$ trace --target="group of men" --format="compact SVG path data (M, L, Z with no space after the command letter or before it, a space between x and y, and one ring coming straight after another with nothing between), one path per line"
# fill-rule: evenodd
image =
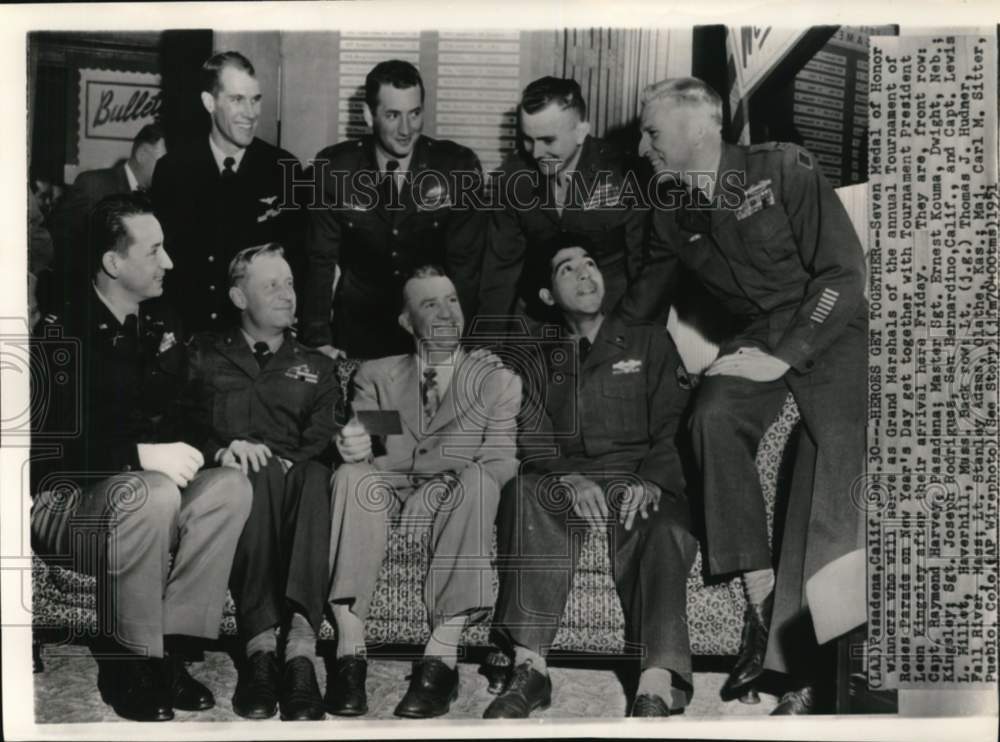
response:
M690 435L704 501L708 563L713 574L742 574L749 600L740 652L723 692L735 698L750 693L767 667L791 677L777 713L828 711L809 633L805 581L858 546L859 529L849 490L862 467L865 332L864 271L861 246L836 196L808 153L793 145L732 146L722 142L722 103L715 91L694 77L666 80L644 90L639 161L590 135L585 102L575 81L545 76L527 86L518 107L521 146L490 185L469 149L422 135L424 85L414 66L396 59L378 64L366 78L364 111L373 134L324 149L306 172L291 155L254 137L262 99L252 63L236 51L206 61L201 96L212 125L208 136L163 153L162 139L137 142L118 193L86 198L86 217L56 242L79 269L65 272L66 309L45 317L42 348L57 348L52 328L78 343L80 384L39 387L38 451L33 460L32 544L39 555L97 575L103 639L95 643L102 696L125 718L156 721L214 705L213 693L187 672L191 638L216 638L227 586L234 597L241 648L233 710L247 718L315 719L367 713L365 625L391 528L398 527L431 556L423 593L432 632L395 714L413 719L445 715L459 691L457 664L463 629L493 612L495 634L512 665L485 717L522 718L552 701L546 660L572 583L581 527L605 531L629 641L642 647L633 717L682 713L693 692L685 583L697 549L678 438ZM682 267L697 277L740 327L701 378L688 374L663 323ZM754 457L758 441L791 390L804 420L776 575ZM338 633L321 696L315 670L317 632L325 614ZM678 209L626 196L644 177ZM363 360L343 396L336 359ZM541 363L503 366L519 342ZM467 327L467 318L490 330L493 353ZM494 594L491 561L495 525L500 590Z

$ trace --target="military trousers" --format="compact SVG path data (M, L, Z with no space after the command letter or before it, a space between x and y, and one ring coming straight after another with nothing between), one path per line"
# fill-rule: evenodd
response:
M500 587L494 622L495 632L506 645L520 645L545 656L555 640L573 582L582 545L590 525L574 514L567 494L551 474L526 473L510 481L504 489L497 523ZM608 497L615 484L615 477L594 477L609 499L608 549L615 584L625 620L625 637L629 650L639 653L641 668L654 667L669 669L691 689L691 653L687 622L687 578L699 547L690 530L690 512L686 497L664 492L657 511L649 510L648 520L636 515L632 528L628 531L618 522L613 497Z
M279 458L273 455L259 472L247 472L253 486L252 507L238 544L229 583L236 607L239 636L244 642L289 618L291 611L302 612L317 633L321 624L327 578L327 548L329 541L329 468L317 462L309 460L294 464L286 473Z
M179 635L213 639L218 636L229 574L237 541L250 511L251 489L247 479L238 470L217 468L202 471L182 490L162 473L149 471L119 474L86 486L42 491L33 502L31 514L32 545L35 553L46 561L97 577L97 612L100 636L113 639L138 654L162 658L164 635Z
M761 438L791 391L803 422L794 446L795 455L777 567L774 609L766 665L769 669L789 673L808 672L808 667L796 668L796 661L808 661L809 653L802 650L809 637L805 584L822 566L863 546L862 497L866 419L867 338L861 327L849 326L837 341L818 358L810 374L788 371L781 380L760 383L734 376L704 376L698 391L690 423L694 453L702 476L709 567L714 575L767 568L773 565L763 498L754 458Z

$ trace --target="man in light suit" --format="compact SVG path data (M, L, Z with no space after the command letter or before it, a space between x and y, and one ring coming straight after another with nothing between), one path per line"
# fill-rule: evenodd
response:
M329 598L338 632L337 661L327 672L327 711L340 715L361 715L367 710L365 690L364 624L384 555L391 521L398 511L404 531L431 550L430 569L425 581L424 597L433 631L422 659L415 662L409 690L394 712L401 717L422 718L444 715L458 692L457 646L466 623L485 618L495 599L490 563L493 526L502 486L516 474L516 421L521 399L521 379L486 356L466 353L459 345L465 321L454 284L438 267L417 267L403 286L404 305L398 322L417 341L417 353L374 360L362 364L355 377L354 414L375 410L400 412L401 434L385 436L385 453L372 459L372 439L356 418L338 432L335 443L345 462L334 474L331 544L332 582Z

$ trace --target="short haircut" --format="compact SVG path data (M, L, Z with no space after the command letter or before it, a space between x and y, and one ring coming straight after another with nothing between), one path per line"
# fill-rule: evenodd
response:
M229 287L236 286L246 275L252 262L259 257L271 255L284 258L283 246L275 242L271 242L245 248L235 255L228 266Z
M90 276L94 276L102 267L104 254L110 251L115 251L122 255L126 255L130 245L128 228L124 221L130 217L146 214L153 214L152 202L145 195L134 192L125 194L116 194L108 196L99 201L90 213L88 228L88 248Z
M365 81L365 100L370 110L375 113L377 106L379 93L383 85L390 85L398 89L405 89L419 85L422 104L425 96L425 90L423 82L418 70L413 64L402 60L388 60L378 63L367 75Z
M256 76L252 63L241 53L234 51L226 51L214 55L204 62L200 71L200 82L202 91L210 93L213 97L217 95L221 87L220 77L224 68L231 67L241 70L252 77Z
M423 264L412 268L403 276L399 292L399 312L406 308L406 298L405 287L410 280L434 277L441 277L450 278L443 268L437 264Z
M162 126L158 123L152 123L143 126L134 138L132 144L132 153L134 154L140 146L145 144L154 145L164 139L165 135Z
M578 113L581 120L586 120L587 106L583 98L580 86L574 79L546 76L531 82L522 92L520 107L523 111L529 114L533 114L555 103L561 110L572 109Z
M586 251L588 255L593 256L594 246L593 241L587 236L581 233L567 232L560 232L536 251L528 268L530 272L532 295L537 294L538 290L545 288L551 290L553 281L553 267L552 262L558 253L563 249L579 247Z
M723 101L717 92L705 82L697 78L691 77L669 78L646 86L641 95L641 102L643 106L656 100L667 99L683 105L706 105L712 108L712 118L721 126L723 122Z

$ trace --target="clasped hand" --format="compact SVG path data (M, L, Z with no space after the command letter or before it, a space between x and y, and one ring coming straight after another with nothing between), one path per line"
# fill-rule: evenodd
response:
M705 372L705 376L724 375L735 376L758 382L770 382L780 378L789 370L789 365L784 361L755 347L744 347L735 352L724 355L716 359Z

